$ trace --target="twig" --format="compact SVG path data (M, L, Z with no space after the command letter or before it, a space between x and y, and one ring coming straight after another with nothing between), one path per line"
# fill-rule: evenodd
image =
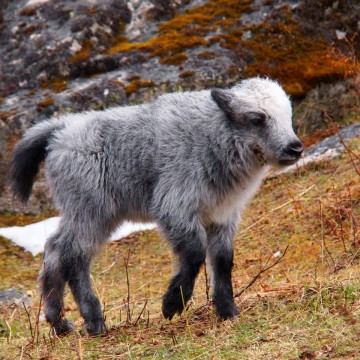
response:
M329 250L326 245L325 240L325 234L323 217L322 203L320 198L319 201L320 211L321 229L321 238L322 258L322 262L324 258L326 261L324 250L325 250L331 260L333 264L334 269L336 268L334 259L333 258L330 251Z
M147 316L148 314L147 318L146 327L148 329L150 324L150 320L149 311L147 311Z
M183 311L185 316L186 326L187 329L190 336L192 336L191 330L190 328L188 315L187 310L183 293L182 286L180 286L180 293L182 301L183 307Z
M130 250L129 249L127 259L124 259L126 273L127 289L127 323L131 323L131 319L130 302L130 285L129 280L128 267L130 254Z
M136 326L142 315L147 305L148 301L148 300L146 297L144 305L139 315L134 324Z
M356 154L346 145L344 140L339 130L340 129L337 129L337 133L339 137L340 141L344 147L347 153L354 168L357 174L360 176L360 171L357 167L353 158L351 155L352 155L359 160L360 160L360 157Z
M19 360L22 360L23 358L24 349L24 345L21 345L21 350Z
M11 343L12 335L12 331L10 326L7 320L5 318L5 322L9 330L9 335L7 339L9 345L10 341Z
M106 336L110 335L109 334L108 331L106 324L106 317L105 313L106 309L106 304L104 300L103 304L103 308L102 312L103 318L103 323L105 330Z
M40 298L38 310L36 317L35 325L36 325L36 343L38 346L39 342L39 336L40 332L39 327L39 321L40 315L42 304L42 296L41 294Z
M209 277L207 273L207 267L206 265L208 264L205 264L204 271L205 276L206 292L206 298L208 302L210 299L209 291L210 289L210 281Z
M110 270L115 266L116 262L115 260L112 264L101 272L100 275L102 275L109 271Z
M33 331L32 324L30 317L30 315L28 311L24 302L22 302L24 308L27 315L28 320L29 324L30 331L31 333L32 343L34 343L34 335Z
M240 291L234 295L234 298L239 297L250 287L254 284L261 275L281 262L281 261L288 251L289 245L287 245L282 255L272 264L268 266L268 264L272 256L271 257L270 255L265 264L260 270L258 274L254 276L252 280Z

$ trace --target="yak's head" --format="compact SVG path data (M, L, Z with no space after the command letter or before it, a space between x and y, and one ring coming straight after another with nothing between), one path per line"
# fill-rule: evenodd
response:
M254 78L243 81L231 89L214 89L210 92L212 97L217 104L225 113L235 129L239 129L243 135L243 138L251 147L261 160L273 166L284 166L294 164L301 156L303 152L303 145L294 132L292 125L292 110L290 100L280 85L272 80L261 78Z

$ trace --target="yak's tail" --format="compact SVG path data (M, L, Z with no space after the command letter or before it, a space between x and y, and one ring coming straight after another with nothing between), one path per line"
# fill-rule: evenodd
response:
M27 202L30 196L35 178L39 170L40 164L45 158L49 141L54 131L63 127L64 123L60 120L51 119L38 124L29 129L15 147L13 153L8 176L8 180L11 190L15 197L23 203Z

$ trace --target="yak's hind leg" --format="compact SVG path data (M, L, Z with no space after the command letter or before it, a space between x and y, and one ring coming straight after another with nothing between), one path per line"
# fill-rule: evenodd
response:
M176 218L167 217L166 220L164 218L159 222L179 259L179 268L176 274L172 279L166 293L163 298L162 312L165 318L171 319L176 313L180 314L184 310L184 306L191 297L193 292L196 277L202 264L205 262L206 250L205 246L206 242L206 232L200 222L193 219L182 226Z
M64 318L64 313L63 298L66 281L65 275L62 268L62 256L61 245L68 237L73 235L66 232L61 226L54 235L48 239L45 245L44 259L42 268L38 280L40 284L46 319L51 325L57 335L60 335L68 332L74 329L74 325Z
M211 270L211 280L213 288L213 301L215 305L217 314L220 318L227 319L232 318L240 314L233 300L233 292L231 275L233 264L233 239L236 229L236 224L221 225L213 224L207 228L207 238L208 242L207 257Z
M84 320L84 330L91 335L95 335L106 332L106 330L100 303L95 295L91 284L90 273L90 264L92 258L111 231L100 226L95 226L94 222L85 224L81 221L77 221L75 225L70 221L68 222L64 219L60 228L56 234L47 242L45 252L44 267L40 277L42 287L46 319L53 327L57 334L63 333L72 330L73 326L67 320L63 318L63 292L66 280L68 282L74 297L79 307L80 313Z

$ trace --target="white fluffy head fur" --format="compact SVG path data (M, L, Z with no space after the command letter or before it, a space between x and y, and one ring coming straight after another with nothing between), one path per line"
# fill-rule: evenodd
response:
M289 98L283 89L278 83L267 78L251 78L253 79L244 80L239 84L228 90L220 90L216 89L212 91L212 97L234 123L239 125L246 134L246 139L265 162L273 166L286 165L293 163L298 159L302 152L302 145L294 132L292 125L292 108Z

